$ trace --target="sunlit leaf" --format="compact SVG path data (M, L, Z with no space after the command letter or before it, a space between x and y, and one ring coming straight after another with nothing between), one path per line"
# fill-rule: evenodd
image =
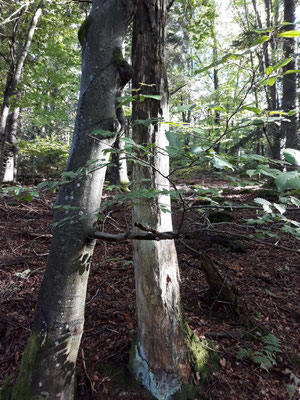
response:
M264 79L259 82L259 85L265 85L272 86L274 85L276 81L276 77L272 77Z
M283 150L283 154L286 160L289 162L298 166L300 166L300 151L295 149L288 148Z
M261 36L254 41L251 45L250 47L256 46L260 44L262 44L269 40L269 36L265 35L264 35L262 36Z
M290 30L291 31L286 31L278 34L277 37L281 37L290 38L299 37L300 35L300 31Z
M221 156L215 155L214 154L213 160L212 160L215 167L219 169L230 168L232 170L234 170L234 166L228 161L226 159L219 157Z
M254 201L256 203L262 205L263 208L265 212L270 213L272 213L271 203L265 199L261 198L255 198Z
M284 205L280 204L274 203L274 207L281 213L279 214L284 214L286 211L286 207Z

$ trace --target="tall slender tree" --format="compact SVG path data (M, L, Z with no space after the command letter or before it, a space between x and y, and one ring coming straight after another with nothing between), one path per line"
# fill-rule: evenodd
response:
M81 85L74 136L67 168L67 172L75 179L61 186L54 210L55 227L45 274L39 293L32 331L22 359L20 371L10 395L13 400L28 400L40 398L72 400L74 396L75 382L75 365L84 323L84 313L87 283L94 246L94 241L88 238L93 228L100 203L108 155L104 151L112 144L119 127L116 109L116 98L119 91L131 76L131 68L122 57L122 44L126 30L131 20L135 2L128 0L94 0L91 12L79 31L79 38L83 48ZM76 175L77 170L84 167L88 174ZM93 131L105 131L105 136L94 136ZM90 161L94 159L93 168L89 169ZM64 217L67 223L62 224Z
M30 23L27 32L24 42L21 46L22 47L17 49L15 45L11 45L11 57L9 69L7 74L5 87L2 102L0 109L0 180L2 180L4 174L5 142L6 126L13 96L16 94L16 90L22 78L22 74L25 61L28 55L29 51L36 28L46 2L45 0L38 1ZM22 10L20 9L17 14Z
M296 109L297 91L297 80L296 73L292 73L290 74L284 74L283 78L282 101L282 109L286 112ZM281 136L286 139L286 148L299 148L298 138L297 134L298 128L297 114L289 116L289 121L282 121L282 132ZM291 58L289 64L284 67L284 73L288 70L296 70L295 45L295 38L291 37L292 38L284 38L283 47L284 58ZM285 31L295 30L295 0L284 0L284 21L291 23L285 26Z

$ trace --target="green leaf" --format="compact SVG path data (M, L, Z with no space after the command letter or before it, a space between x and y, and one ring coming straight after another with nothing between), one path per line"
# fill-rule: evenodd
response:
M300 73L300 69L296 70L288 70L284 72L284 75L289 74L296 73Z
M300 172L296 171L294 171L290 172L282 173L275 178L275 183L277 187L280 191L283 191L289 189L300 189Z
M253 106L248 106L246 105L242 107L241 106L241 110L246 110L254 112L256 114L260 114L261 112L262 111L258 108Z
M30 202L33 200L33 197L28 193L24 195L23 198L25 201L29 203Z
M136 145L135 141L131 138L127 137L124 137L120 139L122 140L122 141L129 145L136 146Z
M288 148L283 150L283 154L286 160L289 162L298 166L300 166L300 151L295 149Z
M117 134L114 132L101 129L98 129L91 132L92 135L100 135L104 137L109 137L114 136Z
M284 205L280 204L274 203L274 207L281 213L279 214L284 214L286 211L286 207Z
M237 354L237 358L241 360L245 358L247 358L251 356L252 352L252 350L250 349L240 349Z
M250 177L252 177L257 171L253 169L250 169L246 171L247 175Z
M118 97L117 100L119 102L118 107L119 108L127 104L136 100L138 96L136 95L134 96L128 96Z
M143 125L148 128L151 126L152 122L152 120L150 119L147 119L143 120L138 120L134 121L133 125L139 125L139 124Z
M295 198L297 197L291 196L290 195L290 199L291 203L298 207L300 207L300 199Z
M290 30L291 31L286 31L278 34L277 37L281 37L290 38L299 37L300 35L300 31Z
M265 212L270 213L272 213L271 204L270 202L265 199L261 198L255 198L254 201L256 203L262 205L263 208Z
M264 85L273 86L274 85L276 81L276 77L272 77L265 79L261 80L258 84L260 85Z
M140 94L140 97L147 98L151 99L158 100L158 101L162 99L162 96L160 95L152 95Z
M282 227L281 231L284 232L288 233L294 236L295 238L300 239L300 228L294 228L290 226L286 225ZM299 249L298 251L300 251Z
M217 104L211 104L207 105L207 108L213 110L226 112L227 111L225 107L224 109L224 107Z
M138 164L145 167L149 167L149 163L148 165L147 163L140 160L135 159L131 158L128 158L128 161L132 161L133 163Z
M289 63L294 59L292 58L287 58L281 61L280 61L273 66L266 68L266 74L269 75L274 71L276 71Z
M269 40L269 36L265 35L262 36L258 38L252 43L250 47L256 46L260 44L262 44Z
M179 152L180 151L182 147L180 142L178 138L178 135L171 131L167 131L169 132L166 132L166 136L169 142L169 145L176 148Z
M77 177L80 173L76 172L76 173L72 171L65 171L67 172L63 172L62 175L64 178L68 178L73 179Z
M212 161L213 161L214 166L219 169L230 168L232 170L234 170L234 166L229 162L223 158L215 154Z

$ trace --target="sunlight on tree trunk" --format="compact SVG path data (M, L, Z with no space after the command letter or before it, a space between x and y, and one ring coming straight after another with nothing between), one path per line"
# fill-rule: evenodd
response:
M3 182L16 182L17 178L17 151L18 153L17 145L17 141L18 125L20 113L20 107L16 107L13 112L9 116L6 125L6 132L5 137L6 135L5 156L5 162L4 175Z
M181 312L177 255L173 240L155 241L143 241L134 241L134 259L136 278L137 323L138 324L137 337L132 365L136 378L158 399L168 399L181 388L183 383L187 383L190 375L190 367L184 333L183 320ZM145 1L140 1L135 18L133 37L133 66L134 70L133 89L142 94L163 96L161 100L147 99L142 102L135 102L133 106L133 121L151 119L153 121L149 129L142 124L133 125L133 138L137 144L146 145L152 143L156 145L144 157L140 151L140 157L154 167L134 164L133 179L134 189L139 191L146 190L169 190L169 181L161 175L167 176L169 169L169 159L165 149L167 142L165 132L167 126L159 121L163 119L168 121L168 93L164 62L164 48L165 38L164 34L166 14L166 1L155 1L151 6ZM133 212L134 222L154 230L161 231L173 230L170 209L170 196L161 194L157 197L141 197Z

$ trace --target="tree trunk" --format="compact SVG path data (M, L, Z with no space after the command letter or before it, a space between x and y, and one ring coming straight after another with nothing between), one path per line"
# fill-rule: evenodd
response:
M157 399L170 399L190 377L190 367L184 333L180 302L178 264L174 240L154 241L135 240L133 244L136 281L137 323L137 339L132 364L135 376ZM138 145L156 144L146 153L140 150L136 155L154 167L133 164L133 183L136 191L169 190L169 183L166 178L169 170L169 159L164 149L168 143L165 135L166 125L157 120L161 118L168 119L168 93L164 60L166 10L167 0L139 0L134 22L133 39L133 66L134 70L133 85L134 93L163 96L161 101L147 98L142 102L136 101L133 105L133 121L151 119L153 123L148 128L141 124L135 124L133 128L133 139ZM170 209L170 196L161 194L153 198L141 197L134 207L133 216L134 222L154 230L161 231L173 230Z
M109 172L109 179L111 184L116 185L121 185L122 188L127 191L128 190L129 180L128 175L127 162L125 152L125 143L121 139L126 136L126 131L128 126L128 122L124 114L123 107L117 107L117 114L118 120L121 126L119 134L117 136L113 146L117 151L116 153L112 153L112 158L111 160L114 165L110 168Z
M215 66L213 71L214 91L214 98L215 104L219 104L219 81L218 70ZM216 110L215 109L214 124L215 124L214 128L214 132L219 136L221 116L220 111ZM216 62L217 60L218 54L217 43L215 35L215 33L213 33L214 37L213 36L214 41L213 52L213 61ZM220 141L218 141L218 142L214 147L214 149L218 155L220 151Z
M6 131L5 158L5 162L4 175L3 182L9 183L16 182L17 178L17 157L18 151L17 142L18 124L20 112L20 107L16 107L13 112L9 115L6 126Z
M91 12L79 30L79 38L83 48L81 85L74 136L67 167L72 179L69 183L61 186L54 210L55 227L45 274L39 293L32 332L23 356L20 371L12 393L12 400L29 400L36 398L70 400L74 398L75 366L78 350L83 330L86 292L89 271L95 242L89 239L89 233L93 228L100 203L108 155L103 152L112 144L119 125L116 113L116 98L118 92L124 84L124 68L130 68L121 59L122 42L133 12L134 1L124 0L94 0ZM109 136L93 135L93 131L98 129L112 132ZM76 176L71 176L82 167L84 172Z
M15 66L12 64L8 73L6 80L6 84L3 96L3 99L0 112L0 181L4 180L3 179L4 170L4 162L5 138L5 134L7 119L9 114L11 102L12 98L15 94L16 89L21 80L22 73L24 64L29 52L33 37L46 0L41 0L38 4L30 24L24 44L21 52L16 61Z
M283 76L282 108L286 113L296 108L297 88L296 73L291 74L287 74ZM288 117L289 121L283 121L281 127L282 132L281 136L286 139L286 147L297 149L299 144L297 134L298 126L296 113ZM295 53L295 38L284 38L283 48L284 58L292 58L289 64L284 67L283 71L292 70L296 70ZM295 30L295 0L284 0L284 21L292 24L285 26L285 30Z

